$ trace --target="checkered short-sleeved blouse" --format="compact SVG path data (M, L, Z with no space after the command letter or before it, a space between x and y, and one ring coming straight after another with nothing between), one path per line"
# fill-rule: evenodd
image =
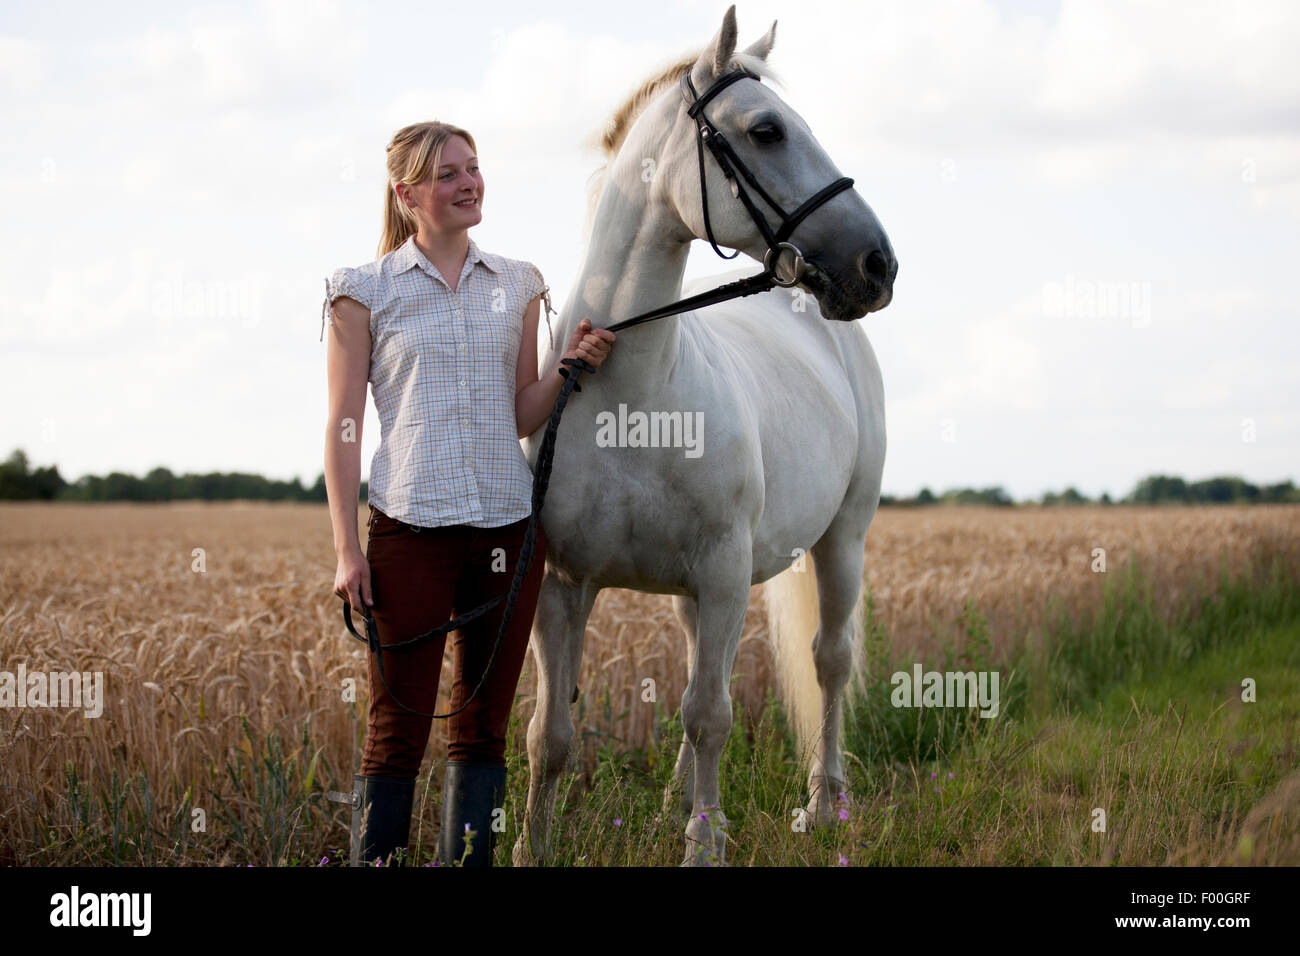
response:
M496 528L530 515L533 477L518 437L514 406L516 369L525 311L532 299L549 291L534 264L482 252L473 240L454 292L410 238L401 246L370 264L337 269L326 281L326 298L322 308L322 341L327 312L338 295L353 298L370 309L371 354L368 378L381 424L381 442L370 467L368 502L394 519L424 527L461 524Z

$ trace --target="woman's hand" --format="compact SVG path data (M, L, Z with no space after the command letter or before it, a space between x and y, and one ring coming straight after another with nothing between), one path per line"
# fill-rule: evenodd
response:
M349 549L339 554L333 593L348 601L352 610L363 615L362 601L366 607L373 607L370 569L367 559L359 548Z
M606 329L593 329L590 320L583 318L571 337L564 358L581 358L597 369L609 354L612 345L616 339L616 334Z

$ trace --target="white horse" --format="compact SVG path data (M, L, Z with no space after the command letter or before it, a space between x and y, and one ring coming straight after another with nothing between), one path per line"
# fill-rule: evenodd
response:
M790 237L816 269L795 288L774 290L625 329L598 374L582 376L583 392L572 395L558 433L550 489L541 518L549 544L532 640L538 667L538 702L527 732L530 772L525 828L512 852L515 866L548 860L556 788L576 736L572 717L587 621L601 587L671 594L687 639L689 682L681 703L684 735L665 809L680 789L681 809L690 813L684 864L725 863L726 818L719 805L719 760L733 721L729 682L752 585L782 575L767 585L782 692L810 762L808 816L815 825L829 822L846 779L840 749L842 692L861 667L861 593L865 536L878 504L885 449L883 390L876 358L858 318L889 304L896 264L887 236L868 204L850 188L810 213ZM699 94L737 66L773 78L765 60L774 43L775 22L762 39L738 53L734 5L708 47L647 80L613 117L602 141L608 160L582 266L553 341L562 348L581 317L603 326L683 297L682 278L691 241L705 236L695 125L678 84L686 70ZM704 110L768 193L790 210L841 175L801 119L765 84L748 77L719 91ZM599 447L600 413L618 413L620 403L633 411L703 413L702 455L691 457L680 447ZM711 154L704 151L710 223L717 242L762 261L767 243ZM816 594L802 564L805 551L813 556ZM524 445L534 463L543 429ZM551 348L547 367L561 356Z

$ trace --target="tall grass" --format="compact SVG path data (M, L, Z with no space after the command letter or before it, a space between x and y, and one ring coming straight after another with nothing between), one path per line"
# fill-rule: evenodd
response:
M1227 510L1125 511L1131 529L1088 524L1120 518L1090 513L882 515L868 542L868 579L874 583L864 637L872 664L867 688L850 699L844 746L854 803L846 827L807 833L793 824L808 795L791 733L772 695L760 600L752 600L733 683L735 722L723 759L722 796L735 864L1064 862L1235 860L1242 835L1286 825L1291 805L1278 775L1294 761L1278 693L1231 724L1154 704L1182 692L1157 686L1170 673L1230 676L1225 654L1239 654L1231 671L1274 674L1257 660L1262 632L1300 617L1300 509ZM348 809L325 798L328 790L349 791L365 703L340 701L339 682L364 674L364 653L338 636L337 605L323 595L332 569L276 522L314 521L310 509L130 509L131 537L118 533L108 511L6 510L0 529L0 668L106 669L109 689L100 721L72 712L0 711L0 864L334 864L347 854ZM675 864L681 859L683 819L660 806L682 736L677 704L686 679L678 631L666 598L613 591L602 595L588 630L576 717L582 751L560 785L556 861L573 865ZM920 661L926 670L993 670L1001 673L1000 717L982 720L968 710L892 707L890 676ZM533 700L528 664L509 733L509 832L498 840L497 863L506 864L521 821L529 769L522 741ZM417 785L413 863L433 860L445 747L438 729ZM1093 782L1101 782L1148 827L1098 850L1077 814L1091 808ZM1087 545L1108 544L1115 572L1090 574ZM209 575L189 573L196 542L209 552ZM1278 860L1279 844L1258 838L1251 859ZM656 703L640 701L640 680L649 673L659 683ZM1225 547L1220 558L1203 547L1209 533Z
M1285 556L1273 556L1261 567L1249 567L1235 574L1222 566L1217 585L1189 597L1172 608L1159 608L1154 600L1151 575L1141 572L1139 560L1131 559L1117 577L1107 579L1101 608L1076 619L1064 611L1057 614L1047 634L1034 646L1022 646L1019 661L1034 673L1030 683L1038 692L1034 697L1040 713L1050 709L1080 709L1113 685L1127 681L1137 682L1181 671L1206 651L1238 643L1246 636L1281 623L1300 619L1300 570Z

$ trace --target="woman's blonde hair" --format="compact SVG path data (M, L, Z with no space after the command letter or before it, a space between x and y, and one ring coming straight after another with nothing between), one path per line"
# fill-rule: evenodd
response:
M439 167L443 146L453 136L460 136L466 140L473 151L478 152L473 137L464 129L435 120L406 126L395 133L387 148L388 182L386 188L384 204L383 229L378 249L378 257L382 257L402 245L418 229L415 214L397 196L395 186L400 183L414 186L422 182Z

